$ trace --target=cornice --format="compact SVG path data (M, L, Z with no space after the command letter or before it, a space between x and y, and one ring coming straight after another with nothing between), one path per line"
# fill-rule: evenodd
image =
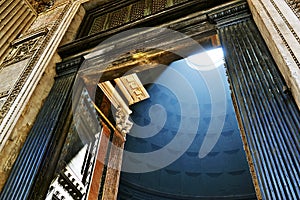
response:
M60 76L75 72L77 71L84 59L83 57L79 57L66 61L62 62L57 64L56 69L56 73L57 71L58 76Z
M211 23L214 23L220 25L227 24L232 22L236 22L235 23L245 18L247 18L251 15L247 2L243 0L239 0L232 2L229 6L225 6L218 9L209 13L208 14L208 18Z
M29 40L33 40L31 39L41 36L46 35L49 30L47 28L44 28L37 30L33 32L15 40L11 43L13 45L11 46L16 46L20 44Z
M145 15L141 18L131 21L127 21L115 27L109 27L94 33L95 34L88 35L89 30L91 29L92 23L95 18L108 14L108 19L112 14L112 12L106 13L108 12L109 4L105 4L104 6L107 6L107 11L100 8L96 11L89 11L81 27L82 31L80 32L84 32L85 29L87 33L79 33L78 38L72 42L59 47L58 52L62 58L66 58L73 55L86 51L96 46L108 37L109 37L119 32L137 27L147 27L162 26L162 25L170 22L174 19L179 18L184 18L190 14L200 12L204 12L214 8L230 1L226 0L220 1L212 0L214 1L200 0L192 0L190 1L185 1L183 2L164 9L158 12L149 15ZM124 6L130 7L131 5L123 2L123 7L117 7L122 10ZM133 2L137 3L137 1L129 1Z

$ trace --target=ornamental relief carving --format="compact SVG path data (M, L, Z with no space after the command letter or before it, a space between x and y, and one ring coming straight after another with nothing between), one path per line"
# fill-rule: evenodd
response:
M45 11L51 8L54 4L55 0L28 0L29 2L38 13L44 12Z
M18 62L25 59L30 58L33 54L38 48L42 38L40 36L39 38L35 38L31 40L25 42L16 46L14 46L11 52L6 58L4 62L4 65L7 66L16 62Z
M133 123L129 120L129 116L124 110L124 109L119 106L117 109L116 114L116 127L120 132L125 139L126 135L127 134L128 134L131 129L133 125Z
M163 11L163 10L182 3L187 2L187 0L139 0L127 6L118 9L112 12L101 15L94 18L91 27L90 27L87 35L90 35L113 28L124 25L129 22L132 22L156 13Z
M0 92L0 98L2 98L8 96L9 92L9 89L8 91Z
M131 105L135 103L137 103L150 97L149 95L143 86L137 75L138 74L132 74L125 76L115 79L115 81L117 85L122 92L126 99L129 105Z
M8 91L0 92L0 109L1 109L6 100L8 95L9 95L9 89Z
M28 31L28 35L16 40L13 44L14 47L14 43L17 47L18 46L25 42L29 40L34 40L39 38L37 44L39 45L34 45L33 48L29 48L29 52L33 50L37 50L31 55L30 60L26 65L24 70L23 70L21 75L19 76L17 81L11 90L10 93L2 103L3 105L0 111L0 123L2 127L6 127L10 122L12 118L12 113L8 117L7 115L9 110L13 113L17 111L17 107L11 107L15 100L19 94L28 77L36 66L37 61L40 59L40 56L44 51L47 46L49 41L54 35L54 34L64 17L68 12L67 12L71 6L71 4L66 4L56 9L56 16L57 16L51 26L52 27L38 26L36 24L34 28L31 27ZM0 67L0 72L3 67L10 66L4 63ZM7 121L4 123L2 123L5 116L7 117ZM2 132L3 128L0 131L2 135L6 135L8 133ZM0 140L1 145L4 141ZM19 62L27 61L25 60Z
M31 69L28 64L34 55L37 50L41 47L44 40L44 36L48 31L47 29L43 29L34 32L19 39L16 39L12 44L12 50L6 58L4 62L0 67L0 75L7 72L4 71L14 71L15 77L12 78L15 80L10 80L11 84L9 90L5 91L7 97L3 98L5 100L1 102L0 113L0 123L2 122L3 118L9 109L11 104L18 94L30 73Z
M262 0L259 0L259 1L262 6L275 29L278 34L280 37L284 46L285 46L292 58L298 67L300 66L300 62L297 57L297 55L293 50L291 47L291 43L287 41L287 40L284 35L286 35L280 26L272 16L268 10L267 6L264 4ZM274 7L274 8L276 11L280 16L289 30L293 35L299 44L300 44L300 39L294 29L286 18L283 14L280 9L276 4L274 0L270 0L270 2Z
M300 0L285 0L285 1L291 9L300 20Z
M7 57L5 58L4 62L0 68L4 68L12 64L26 59L31 57L34 53L42 44L44 37L48 32L48 28L40 28L25 35L13 41L11 45L11 51Z

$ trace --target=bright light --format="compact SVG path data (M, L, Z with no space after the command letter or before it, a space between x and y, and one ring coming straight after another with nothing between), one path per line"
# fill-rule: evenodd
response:
M192 68L198 70L202 71L206 71L214 69L219 67L224 64L224 56L222 48L218 48L195 54L190 56L185 59L187 64Z

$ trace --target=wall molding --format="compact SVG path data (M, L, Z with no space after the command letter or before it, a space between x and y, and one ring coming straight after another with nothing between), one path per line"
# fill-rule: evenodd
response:
M53 23L49 24L51 28L44 37L43 35L41 45L31 57L26 69L21 76L18 81L15 85L0 111L0 151L1 151L14 128L14 127L22 113L23 110L30 99L31 95L51 60L59 44L67 29L71 23L74 16L84 0L80 1L77 1L73 3L67 2L56 9L63 8L57 20Z
M291 91L299 109L300 109L300 48L300 25L299 20L297 17L284 0L248 0L249 5L255 22L259 29L280 71L286 82L289 91Z
M295 14L298 18L300 21L300 4L299 0L285 0L285 1L287 4Z

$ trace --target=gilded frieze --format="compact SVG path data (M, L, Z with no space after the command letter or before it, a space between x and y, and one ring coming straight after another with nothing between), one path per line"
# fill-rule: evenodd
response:
M188 0L141 0L133 3L124 7L117 9L110 13L106 13L99 16L93 19L93 22L88 33L88 35L94 34L109 29L124 25L129 22L132 22L162 11L173 6L186 2Z

